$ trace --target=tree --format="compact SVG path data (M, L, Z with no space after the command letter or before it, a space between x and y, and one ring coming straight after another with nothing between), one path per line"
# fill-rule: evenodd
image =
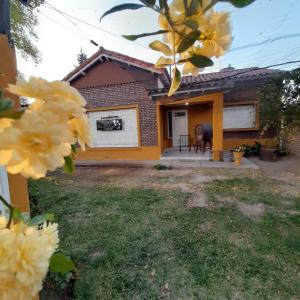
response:
M283 73L282 75L272 80L272 82L261 89L260 114L260 119L263 130L267 130L269 128L275 128L277 133L277 137L279 150L283 150L284 141L288 138L290 134L300 128L300 67L292 71Z
M78 64L79 66L87 60L87 56L83 51L81 47L80 50L80 51L78 55L77 54L77 58Z
M44 0L29 0L27 6L21 4L20 0L11 0L11 31L14 42L16 47L24 58L31 58L37 65L41 60L41 55L34 42L38 40L38 37L35 29L38 24L38 20L37 13L39 6L44 3Z

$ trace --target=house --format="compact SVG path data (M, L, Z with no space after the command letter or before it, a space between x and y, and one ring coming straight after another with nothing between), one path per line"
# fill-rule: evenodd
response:
M217 160L221 159L223 151L244 143L253 144L256 140L264 143L273 138L272 131L266 132L262 139L259 134L259 99L258 95L259 87L278 74L277 70L258 68L236 69L229 67L217 72L183 77L181 86L172 97L166 97L171 80L166 68L156 69L153 64L102 48L64 78L84 96L87 102L87 112L90 122L92 134L92 146L86 152L79 155L79 159L117 159L154 160L159 159L167 148L178 147L179 135L189 135L193 140L195 133L195 126L200 123L211 123L213 128L213 144L212 159Z

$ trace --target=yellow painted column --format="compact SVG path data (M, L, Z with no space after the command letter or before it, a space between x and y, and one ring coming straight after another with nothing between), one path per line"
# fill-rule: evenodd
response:
M223 147L223 93L218 93L218 94L213 101L213 160L218 161L222 159Z
M0 33L0 88L5 91L9 83L15 83L17 74L16 60L15 49L9 45L8 40L6 36ZM20 175L14 175L8 174L9 186L11 202L13 206L20 208L22 212L29 212L29 201L27 185L26 179ZM18 108L19 104L18 97L5 92L6 96L8 96L15 101L15 107Z
M163 152L163 124L162 120L161 105L158 101L156 104L156 110L157 128L157 145L159 146L160 150L160 154L164 153Z

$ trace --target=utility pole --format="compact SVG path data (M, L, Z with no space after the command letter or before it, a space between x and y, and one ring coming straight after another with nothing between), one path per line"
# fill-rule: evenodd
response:
M19 99L17 96L9 94L6 90L8 84L12 84L16 83L17 72L16 55L14 46L13 42L11 38L10 27L10 0L0 0L0 89L4 90L5 94L15 101L15 109L19 109ZM8 185L10 197L10 201L13 206L20 208L22 212L29 213L29 202L27 184L25 177L18 175L7 174L8 176ZM24 5L27 1L23 2Z

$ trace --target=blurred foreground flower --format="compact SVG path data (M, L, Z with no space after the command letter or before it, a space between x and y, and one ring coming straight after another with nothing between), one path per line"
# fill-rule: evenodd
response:
M35 226L30 227L22 222L17 223L9 228L5 227L7 221L5 217L0 217L0 291L1 299L6 300L28 300L33 299L42 288L42 283L48 271L50 259L57 248L59 240L58 237L57 224L53 223L48 225L45 223L39 227Z
M90 134L88 120L84 110L85 101L78 91L65 82L56 81L50 82L40 78L31 77L28 81L22 80L18 81L16 85L10 85L8 90L16 95L29 97L35 100L23 114L18 119L0 118L0 164L5 165L8 171L13 174L20 173L26 177L31 177L37 179L45 176L48 170L52 171L68 162L72 161L72 145L78 143L84 151L86 145L90 145Z

